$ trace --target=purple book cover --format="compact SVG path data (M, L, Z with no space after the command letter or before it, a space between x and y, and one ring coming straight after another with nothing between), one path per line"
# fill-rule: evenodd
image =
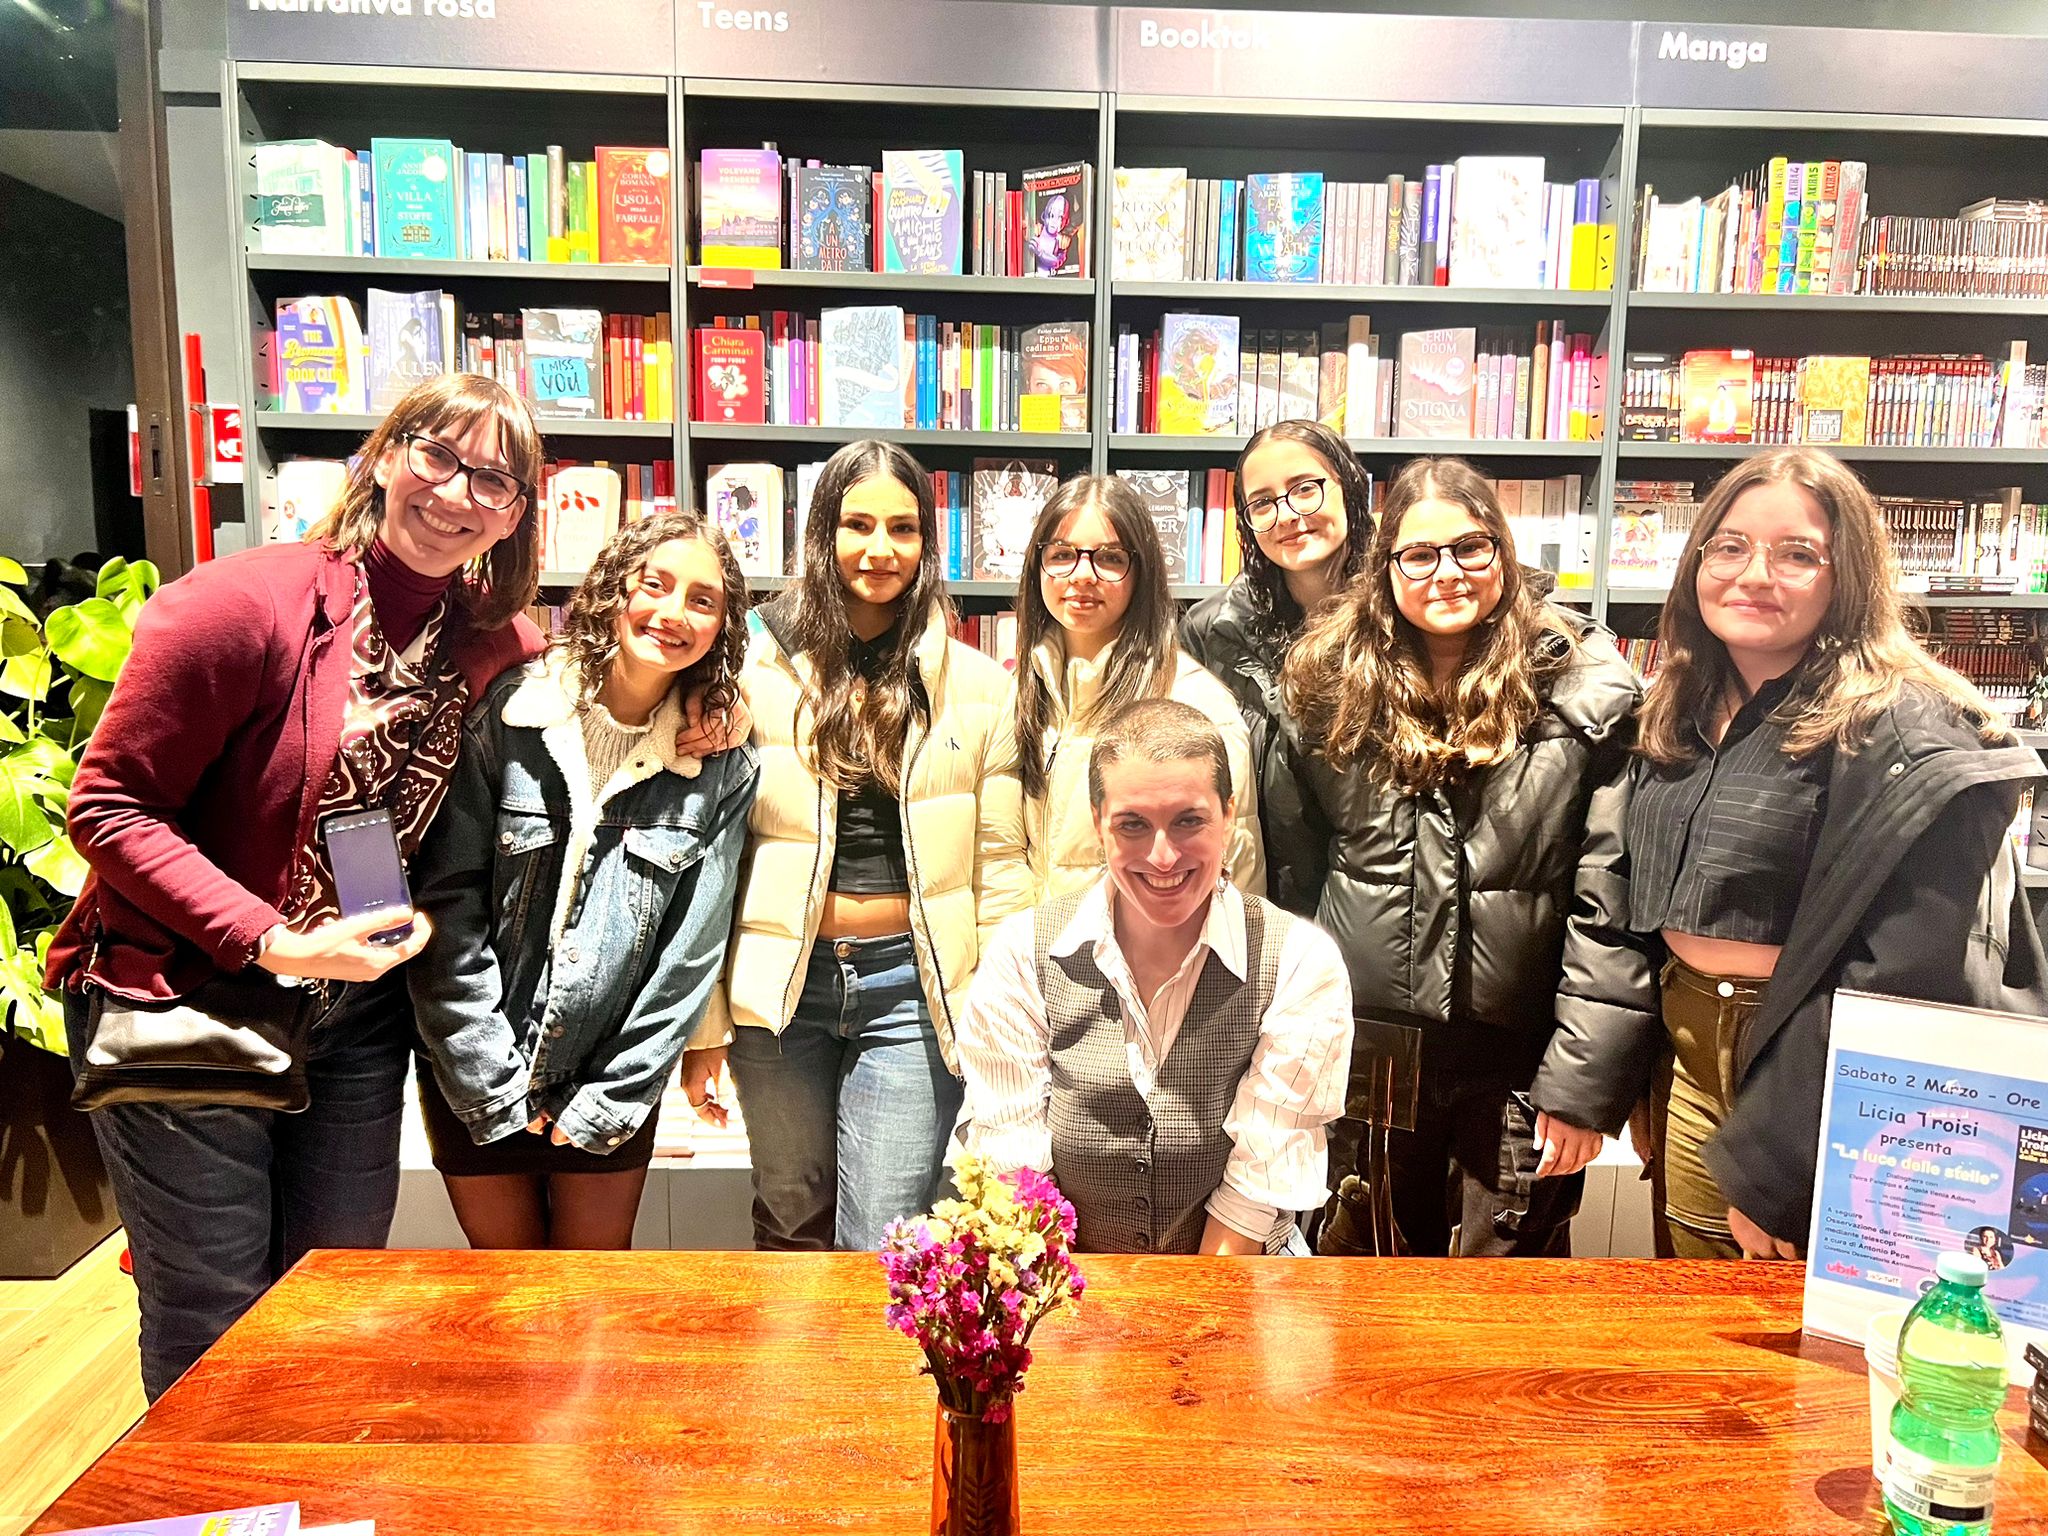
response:
M60 1536L295 1536L299 1525L299 1507L296 1502L178 1517L127 1522L60 1533Z
M958 276L961 272L963 221L962 213L963 157L960 150L885 151L883 155L884 272Z

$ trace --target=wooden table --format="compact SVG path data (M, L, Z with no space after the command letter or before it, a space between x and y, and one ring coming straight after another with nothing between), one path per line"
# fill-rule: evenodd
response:
M1090 1257L1083 1312L1045 1323L1018 1419L1024 1526L1045 1536L1266 1531L1876 1533L1885 1523L1868 1471L1867 1391L1859 1351L1800 1335L1797 1266L1623 1261L1397 1261ZM643 1253L610 1255L324 1252L303 1263L43 1516L38 1531L297 1498L309 1524L374 1516L379 1536L855 1530L918 1533L927 1518L934 1399L909 1342L884 1327L879 1268L870 1256ZM2013 1394L1995 1523L1999 1536L2048 1531L2048 1471Z

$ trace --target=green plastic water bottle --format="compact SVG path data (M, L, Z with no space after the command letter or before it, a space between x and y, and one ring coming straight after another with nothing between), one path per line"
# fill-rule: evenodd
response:
M1884 1484L1885 1507L1898 1536L1984 1536L1989 1530L2000 1439L1995 1416L2006 1395L2006 1355L2000 1324L1982 1295L1988 1273L1982 1259L1964 1253L1942 1253L1937 1261L1938 1282L1910 1309L1901 1331L1898 1358L1901 1395L1890 1420L1893 1448Z

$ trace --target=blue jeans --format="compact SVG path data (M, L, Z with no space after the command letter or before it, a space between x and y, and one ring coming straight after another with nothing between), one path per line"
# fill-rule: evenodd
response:
M876 1250L889 1219L928 1210L946 1179L943 1157L965 1090L945 1064L925 1001L912 938L905 934L875 939L821 939L814 945L794 1018L779 1035L760 1027L740 1027L728 1052L749 1134L753 1173L755 1246L763 1250Z
M146 1395L154 1402L302 1255L314 1248L385 1247L396 1204L403 1091L413 1042L413 1017L402 968L378 983L348 986L313 1028L307 1065L311 1105L300 1115L231 1106L187 1107L135 1102L106 1106L91 1116L126 1231L140 1303L142 1372ZM66 1013L74 1071L85 1050L86 998L67 992Z

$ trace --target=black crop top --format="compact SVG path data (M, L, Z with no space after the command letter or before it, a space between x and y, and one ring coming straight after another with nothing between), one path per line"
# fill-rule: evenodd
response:
M1782 751L1786 727L1766 718L1788 694L1791 678L1770 681L1735 714L1717 748L1696 735L1702 755L1680 765L1641 764L1628 811L1626 843L1630 862L1629 926L1640 933L1664 930L1759 944L1783 944L1799 901L1824 819L1832 751L1824 748L1795 761Z
M837 816L837 837L829 884L830 890L859 895L908 894L909 882L899 801L871 777L858 790L840 793ZM872 640L851 639L848 661L852 671L871 684L899 642L900 626L895 625Z

